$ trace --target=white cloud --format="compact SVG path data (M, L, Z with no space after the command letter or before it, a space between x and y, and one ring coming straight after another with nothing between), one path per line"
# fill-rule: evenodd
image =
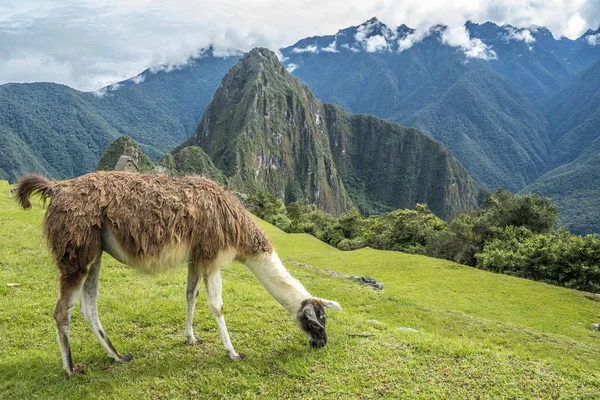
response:
M346 44L342 44L341 47L345 48L353 52L359 52L360 50L354 47L351 47L349 44L345 43Z
M355 35L355 40L362 43L367 37L370 32L371 28L371 24L365 24L359 26Z
M133 84L139 84L144 82L146 77L144 74L140 74L136 76L131 80L135 83Z
M375 52L380 51L387 50L389 46L386 40L383 36L379 35L375 35L365 40L364 44L365 46L365 50L368 52Z
M0 63L0 76L4 82L28 82L39 81L68 82L73 72L70 64L66 61L62 62L44 54L33 54L25 51L21 52L16 51L6 58Z
M375 20L376 21L369 20L368 22L359 26L355 35L355 40L361 44L367 52L372 52L383 51L389 49L388 39L391 40L395 40L395 34L386 26ZM378 30L376 35L374 32ZM382 29L382 33L378 31Z
M458 27L448 27L442 31L442 42L451 46L461 48L466 56L469 58L478 58L487 60L496 58L496 53L486 45L478 38L471 39L468 32L464 26L460 26Z
M282 63L286 61L287 61L288 57L285 57L279 49L278 49L274 51L279 61Z
M107 93L107 89L105 88L101 88L97 90L90 92L95 96L100 98L103 97Z
M478 58L487 60L497 58L496 53L478 38L471 39L467 30L462 24L457 26L438 26L425 30L416 30L398 41L399 51L405 51L421 41L428 36L439 33L441 36L441 41L449 46L461 48L467 58Z
M426 37L431 34L431 30L427 29L427 30L420 29L422 30L416 30L413 32L398 40L398 50L401 52L407 50L416 44L420 42Z
M309 45L303 48L294 47L292 50L293 53L303 53L307 52L314 53L318 53L318 49L316 45Z
M172 72L172 71L181 69L188 65L192 62L190 58L189 58L184 61L180 62L175 62L158 65L153 65L155 66L150 67L150 72L154 74L160 72Z
M522 41L528 44L532 44L536 41L529 29L517 29L511 26L505 26L504 28L507 34L506 33L505 39L507 42L512 40L517 41Z
M257 45L274 49L287 46L305 37L332 34L345 27L358 25L376 15L389 27L404 24L426 33L430 27L441 24L457 28L469 20L480 23L490 20L500 25L508 24L520 27L547 26L555 36L577 37L588 29L597 29L600 22L600 0L454 0L450 2L435 0L420 0L416 2L345 0L309 0L299 1L257 0L62 0L51 2L44 0L0 0L0 84L8 82L53 81L67 84L80 90L94 90L135 76L145 69L157 65L182 65L201 48L213 43L216 54L229 54L229 49L249 50ZM465 48L467 53L485 57L490 54L480 44L468 42ZM415 35L400 39L402 49L408 48L422 37ZM383 37L390 43L390 32L383 32ZM374 41L369 48L379 43Z
M589 35L586 38L587 43L591 46L595 46L600 44L600 32L599 34Z
M331 44L324 48L321 48L321 51L334 53L338 53L340 51L338 50L337 49L337 43L335 39Z
M580 7L579 13L584 20L587 27L590 27L595 30L600 26L600 0L584 0L584 4Z
M567 19L565 28L564 29L564 36L571 37L575 37L580 35L585 30L586 22L578 12L572 15Z
M286 66L286 70L290 73L291 73L298 68L298 65L293 63L291 63Z

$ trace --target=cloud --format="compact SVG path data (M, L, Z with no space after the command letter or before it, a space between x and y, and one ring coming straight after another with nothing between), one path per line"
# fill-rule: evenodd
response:
M318 53L318 49L316 45L309 45L303 48L294 47L292 50L293 53L304 53L308 52L313 53Z
M505 26L504 28L506 32L505 40L508 42L512 40L515 41L522 41L528 44L532 44L536 41L529 29L517 29L511 26Z
M422 41L425 37L429 36L432 32L431 28L426 30L420 29L422 30L416 30L402 38L398 40L398 50L401 52L407 50L416 44Z
M146 77L144 74L140 74L136 76L131 80L135 83L133 84L139 84L144 82Z
M386 40L383 36L379 35L375 35L365 40L364 45L365 43L365 50L368 52L375 52L380 51L387 50L389 46Z
M102 88L91 92L94 96L99 97L99 98L104 97L107 91L107 89L106 88Z
M586 40L589 45L591 46L595 46L600 44L600 33L598 34L590 35L586 36Z
M395 33L384 24L375 19L372 19L359 26L355 35L355 40L361 44L367 52L371 52L384 51L389 49L389 45L388 40L395 40Z
M600 26L600 0L585 0L579 11L579 14L585 22L588 27L594 30L598 29Z
M68 82L73 72L73 67L67 62L58 60L43 54L35 54L24 51L15 51L10 56L5 58L0 64L0 77L6 82L30 82L37 81Z
M337 49L337 42L335 39L330 45L324 48L321 48L321 51L334 53L338 53L340 51L338 50Z
M333 34L342 28L358 25L376 15L388 26L408 25L420 32L403 38L394 37L402 49L406 49L423 38L431 27L441 24L456 30L468 20L480 23L490 20L500 25L508 24L519 27L547 26L557 38L563 35L575 38L590 28L596 30L600 24L600 0L454 0L450 2L422 0L415 2L344 0L317 1L243 0L62 0L51 2L45 0L2 0L0 6L0 84L8 82L52 81L66 84L81 90L94 90L138 75L142 71L155 65L182 66L202 48L214 43L214 55L229 55L233 49L247 51L258 45L275 50L311 36ZM371 50L382 49L383 39L374 37L381 35L390 45L394 32L365 33L363 47ZM467 41L457 40L469 55L489 57L491 52L475 41ZM343 46L338 43L336 49L341 50Z
M471 39L468 32L464 26L458 27L448 27L442 30L442 42L451 46L460 48L468 58L478 58L487 60L496 58L496 53L486 45L478 38Z
M360 52L360 50L355 47L353 47L346 43L345 43L341 45L341 47L349 50L353 52Z
M298 65L293 63L291 63L286 66L286 70L290 73L291 73L298 68Z
M366 23L368 24L361 25L359 26L355 35L355 40L361 43L365 41L365 40L371 32L373 27L371 23Z

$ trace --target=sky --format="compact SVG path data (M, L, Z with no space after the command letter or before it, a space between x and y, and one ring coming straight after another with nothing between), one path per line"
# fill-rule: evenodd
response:
M65 84L79 90L91 91L134 76L147 68L163 64L174 65L182 64L202 48L213 43L219 54L226 54L229 49L248 50L259 45L273 50L291 45L304 37L332 34L345 27L358 25L374 16L389 26L404 24L422 31L438 24L446 24L457 33L468 19L478 23L489 21L526 28L535 25L548 27L556 37L577 38L588 29L597 29L600 25L600 0L455 0L443 2L436 0L385 0L381 1L327 0L292 1L288 0L210 0L52 0L0 0L0 83L48 81Z

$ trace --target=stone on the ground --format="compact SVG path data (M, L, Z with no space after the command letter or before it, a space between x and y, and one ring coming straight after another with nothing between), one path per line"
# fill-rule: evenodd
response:
M400 327L398 328L397 329L397 330L405 332L419 332L416 329L407 327Z

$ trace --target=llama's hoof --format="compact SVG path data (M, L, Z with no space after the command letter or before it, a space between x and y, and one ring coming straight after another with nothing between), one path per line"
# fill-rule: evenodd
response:
M245 354L241 353L237 353L237 354L231 357L234 361L240 361L244 359L246 357Z
M74 366L71 371L67 371L69 377L70 377L76 374L85 374L85 370L83 364L81 363Z
M121 355L121 360L120 358L119 362L128 362L132 360L133 358L132 354L130 353L129 353L125 355Z
M186 338L186 344L193 346L203 341L202 340L200 337L196 336L191 336Z

